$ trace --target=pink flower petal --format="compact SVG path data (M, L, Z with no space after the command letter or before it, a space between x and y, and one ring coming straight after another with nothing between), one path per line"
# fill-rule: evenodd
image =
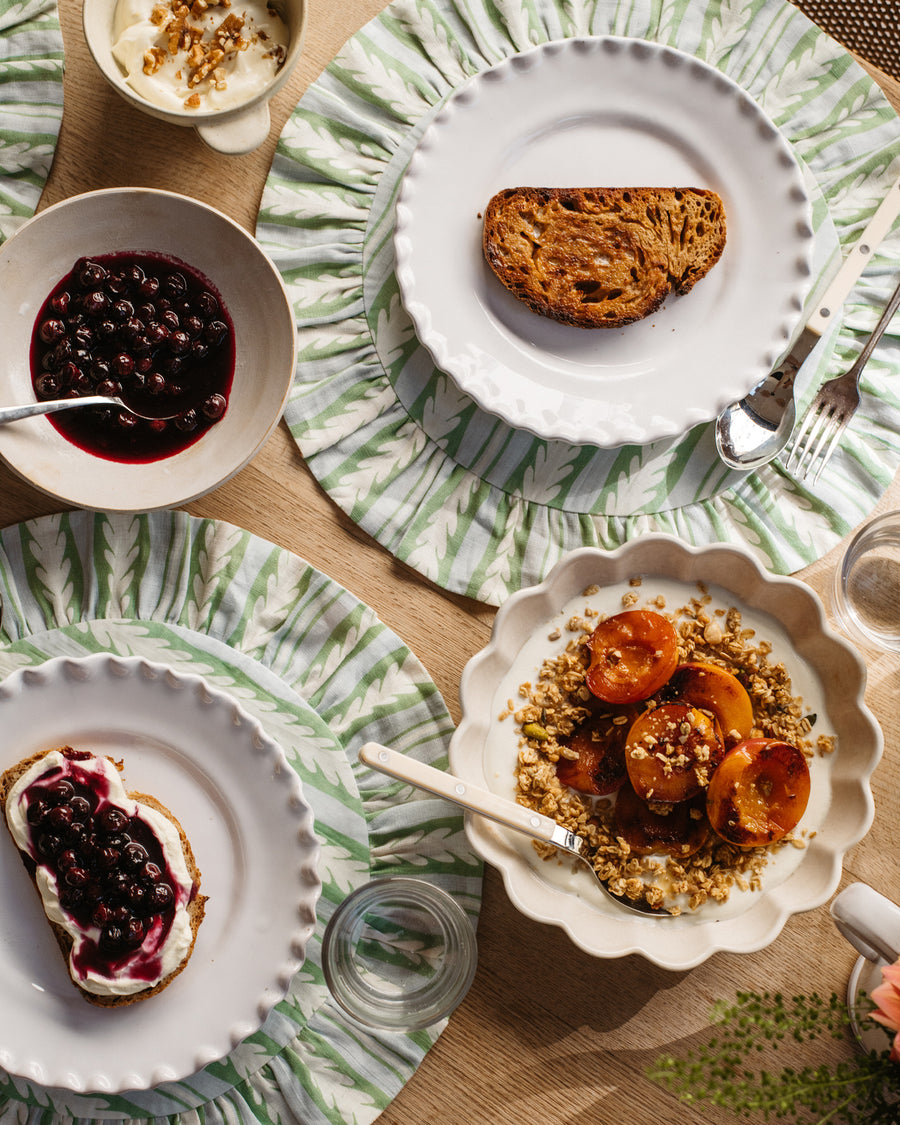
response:
M868 1014L870 1019L877 1021L891 1031L895 1031L900 1033L900 1028L895 1021L892 1020L881 1011L876 1009Z
M892 964L884 966L882 970L882 976L884 980L888 981L900 991L900 962L896 962Z
M872 990L871 997L877 1007L879 1011L871 1013L873 1017L894 1031L900 1031L900 997L890 984L884 984Z
M882 968L882 983L871 991L871 998L876 1005L878 1010L872 1013L872 1018L895 1032L900 1032L900 963L895 963ZM895 1044L895 1049L900 1050L900 1044Z

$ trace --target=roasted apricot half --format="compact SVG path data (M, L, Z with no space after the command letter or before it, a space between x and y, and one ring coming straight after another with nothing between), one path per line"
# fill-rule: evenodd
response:
M678 639L674 626L666 617L649 610L628 610L608 618L597 625L589 640L591 658L586 677L587 686L596 697L609 703L624 704L645 700L661 689L675 670L678 660Z
M630 707L608 711L591 716L577 727L568 737L559 740L569 749L578 753L575 759L560 757L556 764L556 773L562 783L580 792L597 795L608 795L618 790L627 777L625 761L625 744L636 710Z
M709 827L702 798L673 805L649 804L638 796L630 785L626 784L618 792L613 813L615 833L629 845L631 851L636 855L663 854L684 858L698 851L707 838Z
M806 810L810 792L809 768L803 752L792 744L772 738L752 738L739 743L726 754L712 778L707 791L707 812L711 826L721 838L740 847L764 846L778 841L795 828Z
M712 713L716 719L726 745L750 738L753 728L753 712L751 700L745 688L733 674L718 665L702 662L690 662L678 665L665 687L664 695L666 699L681 701Z
M725 749L714 719L704 711L684 703L669 703L645 710L630 727L625 748L625 760L630 781L638 796L646 800L673 803L689 800L705 788L714 770L725 754Z

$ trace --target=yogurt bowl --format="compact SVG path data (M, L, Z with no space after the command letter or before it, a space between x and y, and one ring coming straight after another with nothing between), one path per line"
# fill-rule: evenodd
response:
M218 152L235 156L249 152L264 142L270 130L269 100L288 81L302 51L306 17L306 0L250 0L239 8L202 0L202 12L196 4L179 5L170 0L83 0L83 31L90 53L107 82L130 104L149 115L179 126L193 127L205 143ZM193 57L177 43L188 40L190 31L201 45ZM182 6L187 15L174 11Z

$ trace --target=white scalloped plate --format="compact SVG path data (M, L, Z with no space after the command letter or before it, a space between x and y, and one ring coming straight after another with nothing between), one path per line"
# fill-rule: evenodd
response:
M302 964L307 943L315 927L315 907L320 891L313 817L299 781L280 748L236 702L200 679L138 658L121 659L103 654L76 659L60 658L12 674L0 684L0 772L32 753L64 744L123 759L126 787L156 795L179 819L192 843L208 902L192 958L183 972L160 995L130 1006L108 1009L92 1006L75 990L45 917L38 897L3 824L0 840L0 943L4 965L0 977L0 1067L39 1083L80 1091L119 1092L183 1078L221 1056L258 1028Z
M870 778L883 750L882 731L864 702L865 664L852 648L829 628L820 602L812 590L796 579L769 575L744 551L727 545L693 549L666 535L646 535L612 552L586 547L564 557L541 584L513 594L497 613L490 643L466 664L461 682L462 719L452 738L449 753L452 772L469 781L512 799L518 743L513 719L499 720L521 683L534 679L542 661L567 643L565 621L588 605L605 612L618 612L633 576L642 575L639 597L649 599L662 592L673 609L698 594L698 583L705 583L719 607L738 606L745 625L773 644L773 660L783 660L808 713L819 716L812 734L836 734L836 750L811 762L811 799L799 828L817 832L805 849L780 849L764 869L762 891L733 891L726 905L706 904L694 912L659 919L635 914L604 896L586 871L572 871L570 865L541 862L528 840L480 817L467 818L467 833L478 854L499 869L512 902L528 917L562 927L578 947L601 958L637 953L666 969L684 970L699 964L718 951L752 953L773 942L790 916L822 905L838 888L844 853L867 833L874 815ZM588 597L582 592L595 583L599 589ZM562 635L555 642L549 636L559 626Z
M748 392L778 361L798 323L811 275L811 211L801 172L786 140L750 97L720 71L673 48L635 39L601 37L553 42L512 57L472 78L450 97L423 134L403 181L397 207L395 246L399 287L419 338L441 368L484 409L540 437L605 447L671 437L715 417L724 405ZM712 188L723 197L729 229L723 258L689 295L669 298L660 313L620 330L583 330L535 315L500 284L484 261L481 245L483 209L496 190L517 186L672 186Z

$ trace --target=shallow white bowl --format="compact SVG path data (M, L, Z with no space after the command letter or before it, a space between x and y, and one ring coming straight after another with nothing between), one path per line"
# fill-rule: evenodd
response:
M566 644L566 633L554 643L549 634L587 604L611 613L620 610L632 576L642 575L641 600L665 592L669 607L685 604L703 582L719 605L741 608L745 625L773 643L773 660L783 659L791 675L794 693L819 717L813 731L836 735L836 751L811 762L812 795L799 829L817 829L806 849L782 848L763 871L763 891L733 891L727 905L706 904L695 912L661 919L639 916L605 897L586 872L539 859L529 840L480 817L468 817L466 830L477 852L500 871L513 904L530 918L562 927L579 948L599 957L617 957L636 952L666 969L683 970L697 965L717 951L754 952L774 941L790 915L818 907L833 894L839 884L843 855L869 830L874 812L869 780L883 750L882 732L864 702L865 666L855 651L829 628L816 594L796 579L768 575L746 552L726 545L692 549L669 535L647 535L612 552L587 547L566 555L541 584L512 595L497 614L490 643L465 666L461 682L462 719L452 739L449 754L453 774L512 799L518 742L513 719L499 720L510 699L518 706L518 685L535 677L542 659ZM586 598L582 593L594 583L600 591Z
M18 474L44 492L79 508L116 511L140 511L177 506L217 488L235 474L258 452L280 420L292 382L296 355L294 315L279 273L253 237L217 209L179 194L142 188L124 188L93 192L69 198L36 215L0 248L0 338L4 343L4 363L0 367L0 405L18 405L34 401L28 354L34 322L47 296L81 256L130 251L150 251L178 258L203 273L219 291L234 323L237 360L227 414L193 445L172 457L148 464L121 464L95 457L65 440L44 416L0 426L0 457Z

